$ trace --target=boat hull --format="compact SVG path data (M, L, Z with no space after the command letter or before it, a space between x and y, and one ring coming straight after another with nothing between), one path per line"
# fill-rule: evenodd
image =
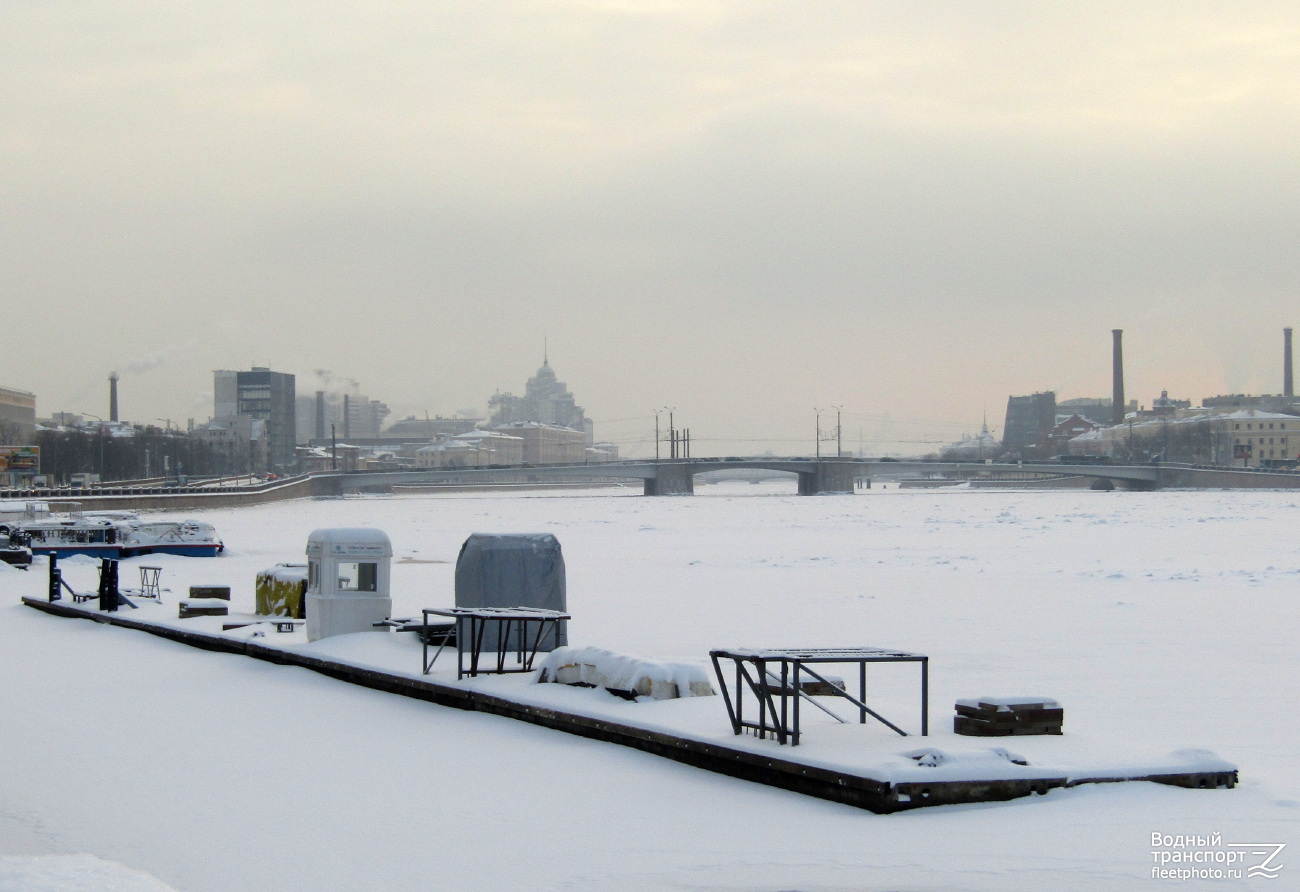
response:
M59 559L79 555L85 555L97 558L120 559L155 554L167 554L194 557L217 557L224 548L219 544L171 544L128 546L113 544L75 543L51 544L33 545L30 550L33 556L55 554Z
M126 558L152 554L166 554L195 557L216 557L223 551L223 544L202 544L198 543L184 544L171 543L155 545L129 545L121 546L120 551L121 557Z
M121 550L117 544L97 543L33 543L30 547L33 556L48 555L53 554L60 559L73 556L84 555L98 558L119 559Z
M157 554L167 554L196 557L215 557L225 549L212 526L195 521L175 522L140 522L132 516L128 519L91 518L41 522L23 526L20 530L34 555L55 555L60 558L83 555L99 558L115 559Z

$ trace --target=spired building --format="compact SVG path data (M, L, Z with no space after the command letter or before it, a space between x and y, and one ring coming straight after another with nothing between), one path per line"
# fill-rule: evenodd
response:
M585 417L583 408L575 404L575 399L564 383L558 380L546 357L543 365L526 384L525 394L521 397L508 393L498 393L489 399L489 414L488 427L494 429L523 422L531 422L568 428L585 433L588 447L593 441L594 428L591 421Z
M942 447L940 451L940 458L944 461L981 461L995 458L1002 453L1001 444L990 431L985 419L979 435L974 437L964 436L961 440Z

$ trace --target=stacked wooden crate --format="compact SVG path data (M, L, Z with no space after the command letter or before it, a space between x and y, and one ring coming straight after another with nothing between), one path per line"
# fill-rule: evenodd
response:
M955 733L970 736L1062 735L1063 721L1063 710L1056 700L1040 697L985 697L956 701Z
M190 586L189 591L190 597L179 602L179 618L184 619L200 616L227 616L229 612L229 604L231 597L229 586L202 585L204 586Z

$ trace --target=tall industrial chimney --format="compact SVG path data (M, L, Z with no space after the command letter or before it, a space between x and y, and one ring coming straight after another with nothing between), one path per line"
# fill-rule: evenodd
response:
M1292 329L1288 327L1284 329L1284 345L1283 396L1294 397L1292 351Z
M1113 410L1112 418L1114 424L1122 424L1126 413L1123 370L1122 329L1116 329L1112 331L1113 337L1113 394L1112 398Z
M350 402L348 393L343 395L343 435L345 439L349 439L351 435L350 432Z
M315 419L314 438L318 440L323 440L325 435L325 395L324 391L317 391L315 403Z
M119 422L118 385L119 378L117 372L112 372L109 377L110 389L110 421L115 422Z

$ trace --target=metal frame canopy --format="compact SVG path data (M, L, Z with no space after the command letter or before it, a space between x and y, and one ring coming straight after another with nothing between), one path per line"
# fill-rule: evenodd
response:
M430 645L429 615L450 617L454 618L458 661L457 680L466 675L477 676L485 631L490 623L497 624L498 631L495 648L497 659L495 670L485 669L485 673L494 671L498 674L530 672L537 653L548 629L548 622L558 641L561 621L572 619L571 615L560 611L529 607L454 607L450 608L426 608L422 610L423 674L428 674L447 643L451 630L445 633L431 661L427 656ZM518 622L519 633L516 637L516 656L520 668L505 669L505 658L509 648L511 626ZM528 646L528 626L535 621L538 625L537 632ZM466 672L463 657L468 645L470 656L470 668ZM467 619L469 627L468 637L464 627Z
M760 740L770 733L782 744L798 745L800 736L800 699L806 700L842 723L844 719L812 699L801 687L801 677L804 673L823 683L828 693L845 698L859 708L860 723L865 724L868 714L900 735L908 736L906 732L866 706L866 668L868 663L920 662L921 666L921 736L928 736L928 655L868 647L834 648L751 649L747 648L710 650L710 655L734 732L738 736L747 728L756 731ZM833 684L812 668L808 664L858 664L859 694L857 698ZM747 686L758 702L758 721L745 720L743 711L744 691ZM735 663L735 697L734 704L719 660L730 659ZM769 664L779 664L779 676L774 670Z

